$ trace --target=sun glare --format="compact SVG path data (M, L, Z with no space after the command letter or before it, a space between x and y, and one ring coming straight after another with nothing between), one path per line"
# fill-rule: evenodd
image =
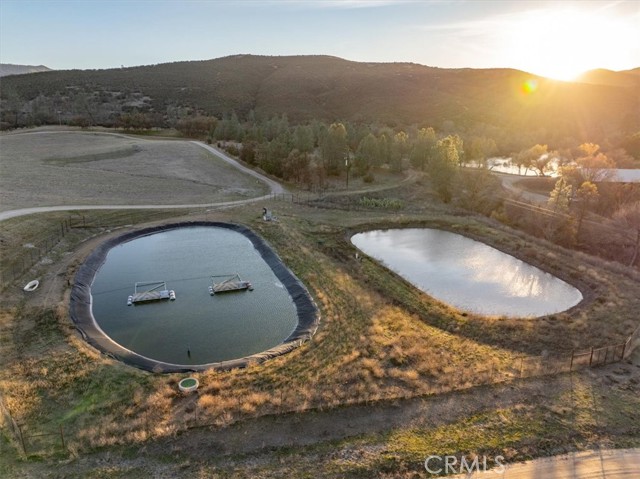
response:
M585 71L596 68L603 68L617 69L616 65L629 64L629 51L627 46L638 44L640 40L638 32L632 28L629 19L608 16L606 11L599 12L572 10L537 10L524 13L511 23L511 28L504 32L510 62L528 72L559 80L572 80Z

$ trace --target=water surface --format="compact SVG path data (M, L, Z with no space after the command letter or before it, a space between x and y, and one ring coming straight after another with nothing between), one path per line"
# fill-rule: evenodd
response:
M426 293L461 310L486 315L496 315L512 317L532 316L537 317L564 311L579 303L583 299L580 291L556 277L518 259L480 242L449 232L433 229L396 229L372 231L356 234L351 239L352 243L363 252L376 259Z
M120 345L148 358L176 364L203 364L240 358L269 349L281 343L290 335L297 325L297 310L289 294L248 238L241 233L224 228L207 226L178 228L138 238L111 248L92 285L93 314L102 330ZM166 281L168 289L174 289L178 298L174 301L164 301L127 306L127 297L133 293L135 282ZM218 275L236 273L253 284L254 291L242 291L210 296L208 290L212 275Z

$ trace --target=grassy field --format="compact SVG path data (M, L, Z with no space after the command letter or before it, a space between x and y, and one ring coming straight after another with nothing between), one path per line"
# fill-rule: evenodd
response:
M94 205L103 204L204 204L249 198L268 193L265 185L241 173L198 146L185 141L139 139L100 132L34 131L26 133L0 134L0 209L5 210L34 206L80 204Z
M26 437L27 459L22 458L20 441L5 419L0 451L8 460L0 469L0 475L80 477L90 469L93 477L145 477L191 473L209 477L424 477L421 461L430 453L503 455L514 460L589 447L640 445L637 417L640 368L631 363L578 373L489 385L500 379L514 379L524 359L570 355L571 351L620 342L636 328L640 306L640 283L637 271L572 252L437 203L423 193L424 185L417 184L384 194L403 198L401 210L385 209L383 201L370 203L370 208L355 212L276 201L216 211L162 211L150 218L146 212L83 212L82 227L74 228L27 275L40 278L43 286L32 296L21 292L22 280L4 289L0 312L0 393L3 403ZM321 325L313 339L290 354L238 371L197 373L201 386L197 394L184 396L176 388L183 375L156 375L131 368L96 352L76 333L67 316L69 287L80 261L101 241L138 225L187 219L203 219L244 223L266 239L311 292L321 311ZM553 273L580 288L586 300L573 310L539 319L486 318L459 312L425 295L369 258L356 259L350 234L378 227L435 226L476 238ZM20 253L30 243L76 213L54 213L4 221L0 247L3 258ZM261 220L262 206L273 210L279 221L266 223ZM60 429L65 436L65 449L60 445ZM40 460L56 467L46 471Z

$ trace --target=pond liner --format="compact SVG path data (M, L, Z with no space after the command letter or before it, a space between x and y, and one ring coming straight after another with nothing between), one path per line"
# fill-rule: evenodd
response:
M159 373L192 372L211 369L226 370L245 367L263 362L291 351L310 339L316 332L320 318L319 311L307 289L287 267L273 250L261 237L245 226L231 223L200 221L167 224L129 232L107 240L94 249L77 271L71 291L70 306L70 316L75 326L86 341L94 347L109 356L141 369ZM298 322L296 328L281 344L262 352L234 360L195 365L174 364L155 360L131 351L114 341L102 330L93 316L91 288L96 274L105 261L109 251L117 245L142 237L161 232L186 227L215 227L228 229L242 234L247 237L289 293L296 307Z

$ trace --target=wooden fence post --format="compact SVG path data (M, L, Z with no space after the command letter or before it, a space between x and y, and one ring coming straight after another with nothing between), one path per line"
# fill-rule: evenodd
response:
M65 443L64 435L62 426L60 423L59 428L60 433L62 448L64 450L66 450Z
M574 350L572 350L570 365L570 372L572 371L572 367L574 359Z
M591 350L589 364L590 368L592 366L592 362L594 349L592 346Z
M520 378L522 378L523 370L523 366L524 356L521 357L520 372Z
M16 427L17 427L20 438L20 439L24 454L26 455L27 454L25 441L24 438L20 425L16 423Z
M626 348L627 343L630 341L631 337L629 337L629 339L622 344L622 353L620 359L621 361L622 359L623 361Z

